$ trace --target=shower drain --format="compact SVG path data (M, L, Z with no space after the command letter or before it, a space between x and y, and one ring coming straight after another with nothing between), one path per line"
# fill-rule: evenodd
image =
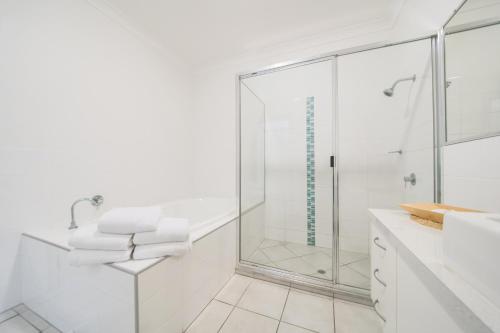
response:
M318 269L317 272L317 273L321 274L325 274L326 272L326 271L322 269Z

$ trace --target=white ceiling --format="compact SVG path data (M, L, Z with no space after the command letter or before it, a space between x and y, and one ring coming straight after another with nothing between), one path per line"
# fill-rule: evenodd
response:
M193 65L197 65L226 58L272 46L278 43L285 43L300 38L305 38L382 19L391 20L403 0L177 0L103 0L122 17L140 31L180 56Z

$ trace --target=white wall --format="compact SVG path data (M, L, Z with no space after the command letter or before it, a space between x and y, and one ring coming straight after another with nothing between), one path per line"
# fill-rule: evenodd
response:
M70 204L78 198L99 193L105 196L105 208L121 205L142 205L156 203L179 197L189 196L192 192L191 170L192 140L190 105L190 73L183 63L159 49L154 48L143 39L84 0L11 1L0 1L0 111L0 254L0 311L20 302L17 256L20 233L29 228L66 228L69 223ZM79 222L93 215L93 209L82 204L76 214Z
M444 185L443 198L443 202L447 204L461 206L468 208L500 213L500 136L445 146L443 149L443 179Z

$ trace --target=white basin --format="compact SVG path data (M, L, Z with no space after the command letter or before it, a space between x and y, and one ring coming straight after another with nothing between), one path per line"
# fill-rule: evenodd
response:
M500 250L500 214L476 213L461 213L453 212L445 215L443 231L443 242L444 262L447 267L454 271L497 306L500 308L500 264L499 260Z

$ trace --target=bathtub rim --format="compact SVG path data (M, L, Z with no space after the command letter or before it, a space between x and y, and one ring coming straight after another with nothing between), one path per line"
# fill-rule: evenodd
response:
M136 260L132 259L124 262L105 264L104 265L118 270L131 275L136 276L149 269L159 263L169 258L167 255L166 257L147 259ZM236 212L231 212L222 216L214 217L213 223L193 231L191 235L193 244L228 224L238 219L238 216ZM67 245L67 237L61 237L60 232L56 238L52 229L53 238L48 236L49 232L38 230L33 230L31 231L26 231L21 233L21 237L27 237L44 243L48 245L53 246L65 251L69 252L72 248ZM46 238L42 236L47 235Z

